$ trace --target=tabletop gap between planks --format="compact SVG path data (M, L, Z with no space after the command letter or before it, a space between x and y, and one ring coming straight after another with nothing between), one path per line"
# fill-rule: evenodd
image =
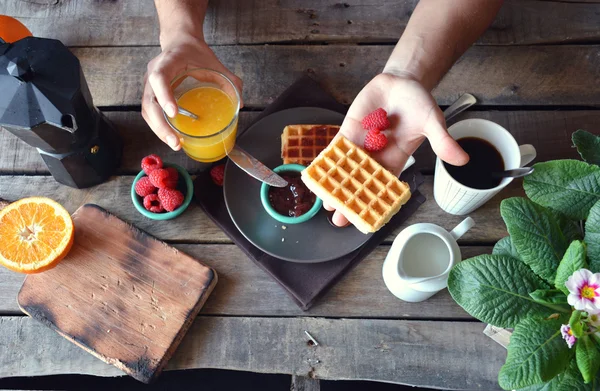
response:
M471 92L483 106L557 106L600 107L600 97L588 86L599 78L596 71L600 66L600 58L597 54L599 45L509 46L504 47L476 46L468 50L456 63L432 92L440 105L449 105L464 92ZM256 108L265 107L298 78L307 73L321 83L342 104L349 105L363 85L379 72L392 51L392 46L346 45L313 46L309 45L277 45L259 46L238 45L214 47L215 53L230 70L244 80L245 86L243 93L245 105ZM104 48L91 47L72 49L80 60L96 106L124 106L139 105L147 63L161 51L158 47Z
M389 246L380 246L346 274L307 311L302 311L281 286L258 266L245 256L237 246L229 245L178 245L174 248L203 262L217 271L220 280L213 293L208 299L201 311L202 315L286 317L366 318L440 320L444 319L476 321L456 304L446 289L423 303L409 303L399 300L388 291L383 281L381 272L383 263L389 249ZM7 315L21 314L16 298L24 277L20 274L0 268L0 312ZM489 254L492 250L492 246L462 246L461 251L463 259L483 254Z

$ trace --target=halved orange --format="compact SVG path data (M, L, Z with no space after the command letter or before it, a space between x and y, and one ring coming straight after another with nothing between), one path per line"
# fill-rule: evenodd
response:
M74 239L74 226L70 215L60 204L48 198L42 197L31 197L22 199L10 204L0 211L0 265L17 272L26 273L38 273L49 269L57 265L68 253L72 246Z
M8 43L12 43L29 36L32 36L32 34L26 26L19 21L12 17L4 15L0 15L0 36L4 41Z

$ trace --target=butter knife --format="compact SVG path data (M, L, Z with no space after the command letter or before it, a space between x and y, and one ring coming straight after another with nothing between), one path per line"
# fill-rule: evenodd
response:
M289 183L286 181L248 153L236 145L228 154L228 156L237 166L250 175L262 182L264 182L271 186L278 187L286 187ZM197 115L178 106L178 113L189 117L193 119L198 119Z
M278 187L286 187L289 183L255 158L239 147L236 144L228 154L228 157L240 168L248 174L262 182L266 183L271 186Z

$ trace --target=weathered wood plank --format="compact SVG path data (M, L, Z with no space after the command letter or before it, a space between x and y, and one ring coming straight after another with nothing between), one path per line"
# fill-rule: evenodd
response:
M188 209L177 219L166 221L155 221L142 216L133 206L130 196L130 192L133 176L113 177L107 182L91 188L79 190L60 185L51 176L0 176L0 197L9 200L15 200L28 196L48 196L59 202L72 213L80 206L86 203L94 203L156 237L162 240L195 243L230 242L223 232L210 221L196 203L192 202ZM515 181L482 207L471 214L477 225L466 234L462 240L472 243L476 242L486 244L496 241L507 234L499 212L500 201L505 197L524 195L520 182ZM447 229L451 229L462 220L462 217L445 214L437 205L433 196L433 177L429 176L419 190L429 199L420 208L417 213L409 218L401 227L420 222L435 222ZM395 233L387 239L393 239Z
M205 24L205 35L208 43L215 45L247 44L289 42L395 42L403 32L418 0L380 0L376 2L325 0L297 1L255 0L238 1L232 0L211 0ZM107 2L90 0L70 1L54 1L41 4L25 0L8 0L0 3L0 13L17 17L29 27L36 36L56 38L71 46L139 46L158 45L159 30L156 13L150 0L124 0ZM567 42L600 41L600 34L597 26L600 4L569 4L561 1L507 0L489 30L479 39L478 44L537 44Z
M529 143L537 147L538 155L537 161L544 161L562 158L579 158L576 150L571 147L571 133L578 129L596 130L600 121L600 111L479 111L467 112L457 117L447 125L466 118L484 118L498 123L509 130L520 144ZM105 112L106 116L112 120L123 137L125 148L119 174L138 174L141 158L152 153L157 153L166 160L180 165L195 174L206 167L190 159L183 153L173 151L155 137L138 112ZM0 174L44 174L48 171L37 151L4 130L0 130ZM435 165L435 156L426 142L415 154L417 168L432 173ZM240 117L239 128L244 129L258 116L259 112L241 112Z
M355 380L374 380L449 390L463 389L498 390L497 374L505 358L506 350L482 333L485 325L475 322L436 322L354 319L280 318L201 317L196 320L169 364L167 369L217 368L258 372L291 374L320 379ZM0 343L3 353L0 357L0 377L45 375L71 373L93 374L99 376L119 376L122 372L86 353L37 322L25 317L0 317ZM307 345L303 330L309 330L321 343L316 347Z
M196 173L202 170L207 166L188 158L184 153L176 153L157 138L138 112L103 112L115 124L123 139L124 147L119 174L136 174L141 170L140 165L141 159L149 154L157 154L161 156L167 161L180 165L192 173ZM49 172L37 150L22 142L17 137L0 127L0 174L45 174ZM244 129L261 113L257 112L241 112L239 118L238 129Z
M499 47L477 46L471 48L454 66L433 92L440 105L450 104L464 92L472 92L482 105L600 105L600 95L592 86L600 84L600 46L592 45L580 46L519 46ZM309 72L327 88L340 103L349 104L362 87L381 70L393 48L392 46L350 45L300 46L292 45L268 45L264 46L224 46L214 47L216 54L230 69L245 81L243 96L246 107L265 107L305 72ZM155 47L113 47L109 48L78 48L72 50L81 61L95 104L101 106L124 105L139 105L142 94L142 82L148 61L160 51Z
M320 382L318 379L314 379L307 377L302 376L292 375L292 379L290 389L290 391L320 391Z
M390 246L380 246L345 276L322 298L307 312L302 311L296 304L275 281L245 256L240 249L232 245L173 245L178 249L202 261L218 272L219 282L200 313L208 315L260 316L308 316L422 319L473 319L455 303L447 291L442 291L429 300L417 304L404 302L396 298L387 289L382 279L381 268ZM0 267L0 314L9 315L22 314L15 299L23 280L22 275ZM475 247L467 246L461 248L463 259L485 253L491 253L491 247Z

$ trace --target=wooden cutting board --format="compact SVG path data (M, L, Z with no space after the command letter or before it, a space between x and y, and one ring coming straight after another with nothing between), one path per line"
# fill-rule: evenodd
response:
M22 311L53 329L61 335L100 359L115 366L140 381L148 383L156 377L166 365L217 282L217 275L214 270L172 247L150 236L95 205L88 204L81 207L73 215L75 238L72 250L55 268L42 273L27 276L17 298ZM167 220L156 224L170 224Z

